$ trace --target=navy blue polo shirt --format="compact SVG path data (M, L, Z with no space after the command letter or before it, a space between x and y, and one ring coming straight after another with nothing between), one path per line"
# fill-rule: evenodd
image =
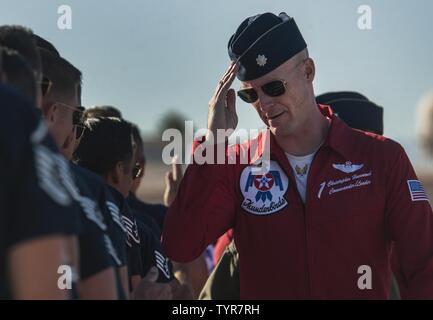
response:
M142 276L144 277L148 272L153 265L158 269L159 274L157 282L164 283L168 282L174 279L173 271L173 267L171 262L166 256L163 252L161 245L160 237L156 234L154 230L142 221L137 219L138 232L139 234L141 245L141 252L143 271Z
M142 267L141 248L140 237L139 237L137 225L135 217L131 209L128 205L123 196L120 192L111 186L107 185L107 189L108 188L112 196L113 203L117 209L118 208L121 221L123 226L125 230L126 237L125 238L127 258L128 271L129 279L131 279L131 276L138 275L142 275L143 271ZM130 283L130 289L131 287L131 281Z
M136 219L144 221L148 221L145 217L151 217L155 221L158 226L160 231L159 232L159 236L161 236L161 232L163 228L164 221L166 214L168 208L166 206L159 204L151 204L144 202L139 199L131 192L127 199L127 201L130 207L135 210ZM157 231L158 229L154 228L154 226L151 226L154 231Z
M0 127L0 299L13 298L9 290L6 258L9 251L14 245L43 236L57 234L69 235L79 233L79 214L76 206L61 177L67 172L67 162L58 152L54 142L51 138L38 110L34 107L32 103L11 88L0 85L0 110L3 122Z
M105 234L110 238L106 240L108 252L115 266L120 267L124 266L127 262L126 255L125 230L119 218L119 209L115 206L113 198L104 180L99 176L93 172L85 168L79 166L75 164L71 164L72 171L83 180L88 187L88 190L92 199L96 202L101 213L104 222L106 226Z
M127 199L128 204L133 210L134 216L136 217L139 234L142 246L142 254L143 276L146 275L150 268L153 266L157 267L159 272L158 282L168 282L174 279L172 262L166 257L166 256L161 247L161 236L163 223L167 207L157 204L148 204L138 199L134 194L130 193Z
M84 280L108 268L116 266L115 259L117 256L111 240L108 234L108 228L98 202L98 198L93 185L89 182L88 175L78 166L70 164L73 179L77 188L72 187L71 192L81 211L80 217L81 229L79 236L79 243L80 255L79 259L80 265L80 278Z

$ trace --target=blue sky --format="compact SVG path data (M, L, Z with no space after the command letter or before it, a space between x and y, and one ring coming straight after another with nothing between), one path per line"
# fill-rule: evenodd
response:
M152 133L162 115L173 110L179 111L201 128L206 125L207 105L217 83L229 62L226 49L228 39L243 19L249 16L269 11L276 13L284 11L295 18L309 46L310 54L315 61L317 70L315 89L317 94L332 90L357 90L385 109L385 135L400 141L408 150L411 157L415 158L415 110L420 97L433 88L433 42L431 16L433 0L368 0L364 1L346 0L247 0L181 0L107 0L103 1L87 0L38 0L0 0L0 24L24 24L54 43L64 57L82 70L84 75L83 104L87 106L98 104L111 104L120 108L126 118L138 123L144 132ZM238 100L239 128L257 128L263 125L250 106ZM359 30L357 24L359 16L357 10L360 5L368 5L372 8L373 30ZM64 3L72 8L72 30L57 29L58 7ZM234 87L238 89L239 83L235 82Z

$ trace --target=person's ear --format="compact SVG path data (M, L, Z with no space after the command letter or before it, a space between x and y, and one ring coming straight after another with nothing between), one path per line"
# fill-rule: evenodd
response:
M48 103L44 103L42 107L42 112L45 119L48 123L55 123L58 116L59 109L57 105L56 104L51 102L46 102Z
M310 58L307 58L305 62L305 72L306 80L311 83L312 82L313 82L315 75L315 65L314 61Z
M111 170L110 175L110 177L112 181L114 184L118 184L120 180L120 176L122 175L124 169L123 168L122 162L118 162L115 167Z

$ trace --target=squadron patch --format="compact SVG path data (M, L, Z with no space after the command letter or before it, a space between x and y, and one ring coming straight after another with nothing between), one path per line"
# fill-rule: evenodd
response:
M278 164L276 161L270 161L270 168L268 172L264 174L255 174L252 170L254 166L247 166L242 172L240 178L240 188L244 198L241 205L244 210L256 215L267 215L276 213L287 206L288 202L284 197L289 185L288 177Z

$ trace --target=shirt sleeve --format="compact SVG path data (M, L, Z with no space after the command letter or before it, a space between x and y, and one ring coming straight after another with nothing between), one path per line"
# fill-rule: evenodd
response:
M127 257L128 267L129 276L140 275L140 277L143 273L142 269L143 271L141 252L141 245L137 223L132 211L129 207L125 201L121 218L126 230Z
M117 266L120 267L127 265L126 231L121 220L120 211L114 200L112 200L109 190L102 185L100 195L98 201L107 226L107 234L111 241L113 248L111 255Z
M21 119L25 126L16 132L9 132L13 137L13 144L2 161L2 167L8 168L5 179L9 181L8 190L8 201L9 205L7 209L8 228L7 245L12 246L16 243L51 234L77 234L79 227L78 209L63 183L62 177L68 169L66 160L59 154L42 120L30 110L22 110Z
M104 232L99 229L94 223L84 219L83 224L82 232L79 237L80 259L80 278L84 280L106 269L114 266L114 262L109 255L109 243L107 243Z
M234 181L235 165L226 164L199 164L194 162L187 168L175 200L168 210L163 229L163 248L167 255L174 261L183 263L191 261L200 256L208 244L212 243L228 229L233 226L237 200L235 195L236 191ZM196 148L195 153L203 152L202 145ZM219 147L215 146L214 155Z
M140 237L141 249L141 253L143 269L143 277L147 274L151 267L154 266L158 269L159 274L157 282L161 283L165 283L170 281L174 279L172 267L168 259L163 252L160 242L154 230L146 225L141 221L137 220L137 224Z
M394 150L390 150L388 162L391 164L387 173L386 193L386 211L389 233L395 244L393 254L397 255L399 270L394 270L397 274L397 278L401 279L400 288L402 298L409 299L433 299L433 213L427 196L404 150L399 146Z

